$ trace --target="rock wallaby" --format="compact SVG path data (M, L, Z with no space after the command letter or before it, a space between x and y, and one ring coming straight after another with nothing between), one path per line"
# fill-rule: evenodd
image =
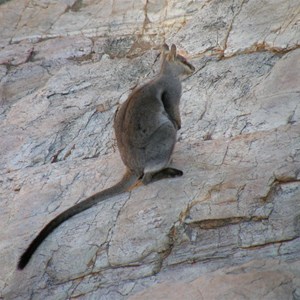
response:
M181 96L181 85L180 76L185 75L192 74L195 69L184 57L176 53L176 47L173 43L170 50L166 43L162 49L161 55L162 61L160 73L151 81L133 91L126 101L122 104L116 113L114 121L114 126L117 143L121 157L127 169L127 170L121 181L109 188L95 194L61 213L46 225L32 242L20 258L18 265L18 269L22 269L26 266L33 254L46 237L57 227L62 223L73 216L89 208L97 203L116 195L127 191L139 181L145 184L165 178L181 176L183 172L168 166L174 147L176 140L176 133L181 127L181 122L179 108L179 104Z

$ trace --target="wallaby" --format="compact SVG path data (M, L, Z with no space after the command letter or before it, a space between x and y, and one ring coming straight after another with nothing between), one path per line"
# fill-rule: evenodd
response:
M20 258L18 265L18 269L22 269L26 266L33 254L46 237L57 227L66 220L100 202L111 197L127 191L139 181L145 184L165 178L181 176L183 171L168 167L176 140L176 133L181 127L181 122L179 108L179 103L181 96L181 83L180 79L181 75L185 75L192 74L195 69L184 57L176 53L176 46L173 44L170 51L168 46L165 43L161 52L162 62L160 72L154 79L133 91L126 101L122 104L115 114L114 123L114 127L117 143L122 160L127 168L127 170L121 181L109 188L95 194L61 213L46 225L32 242Z

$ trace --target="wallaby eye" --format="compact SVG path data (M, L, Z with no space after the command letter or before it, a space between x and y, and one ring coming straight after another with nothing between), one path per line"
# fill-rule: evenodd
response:
M180 55L178 55L179 60L184 63L188 63L187 62L186 58Z

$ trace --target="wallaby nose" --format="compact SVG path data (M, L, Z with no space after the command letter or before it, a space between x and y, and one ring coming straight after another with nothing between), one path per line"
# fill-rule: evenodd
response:
M195 67L191 64L190 65L191 71L194 72L195 71Z
M188 68L189 66L190 72L188 73L192 74L195 70L195 67L191 64L187 62Z

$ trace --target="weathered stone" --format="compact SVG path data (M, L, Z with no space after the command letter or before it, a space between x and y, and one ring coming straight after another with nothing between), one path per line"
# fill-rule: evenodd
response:
M61 37L47 40L36 44L34 48L35 53L34 60L39 60L72 59L78 59L87 56L91 53L93 44L91 39L85 37L77 36L72 37Z
M178 34L178 39L188 52L196 55L200 53L216 53L222 55L226 49L228 36L231 31L232 24L236 16L240 11L244 1L242 0L233 1L229 0L223 1L212 1L209 5L206 1L200 2L201 6L193 8L198 11L182 30ZM198 32L194 36L191 40L191 32Z
M8 65L9 66L11 65L16 66L27 62L31 56L33 51L33 45L25 42L26 43L20 43L16 45L10 45L4 48L5 49L0 52L0 64Z
M11 299L215 299L298 299L300 286L300 124L299 96L300 92L299 5L297 0L235 1L95 1L22 1L10 0L0 6L0 192L0 299ZM116 148L112 125L115 110L135 86L151 79L159 70L158 48L164 40L178 45L196 67L196 73L184 80L181 106L182 125L171 164L185 171L183 177L155 182L106 201L67 221L44 241L24 271L15 271L18 257L45 224L60 212L98 191L110 186L119 180L125 170Z
M291 267L287 264L281 265L276 261L256 261L252 263L229 269L225 269L200 277L194 281L190 282L172 282L162 283L148 289L129 298L130 300L147 299L175 299L173 300L186 299L197 300L202 299L264 299L292 299L292 294L297 292L297 283L294 278L299 275L299 271L291 272Z
M277 51L285 51L299 47L300 35L300 10L299 1L295 0L284 1L276 0L269 0L264 2L250 1L243 1L243 6L239 14L235 17L227 43L225 54L227 56L237 53L261 50L267 49Z

